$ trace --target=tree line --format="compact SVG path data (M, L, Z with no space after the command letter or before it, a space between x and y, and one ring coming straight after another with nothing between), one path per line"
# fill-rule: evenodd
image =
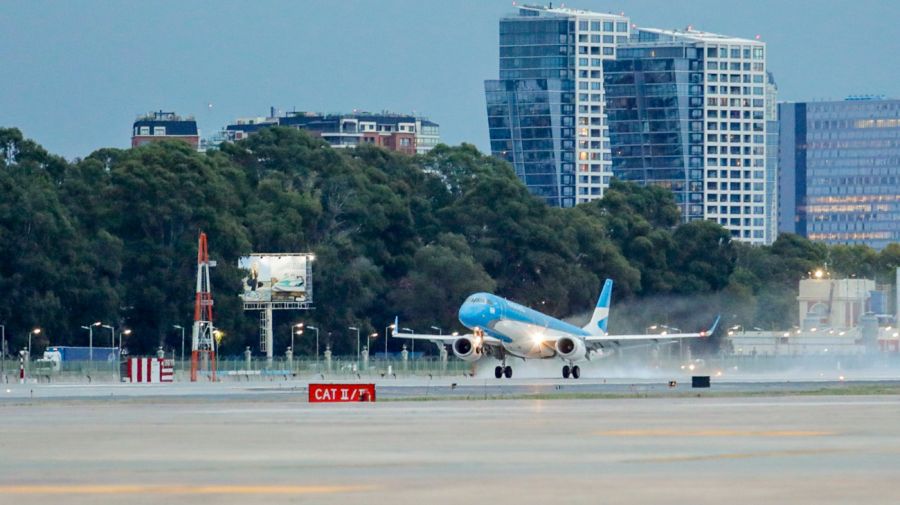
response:
M14 129L0 129L0 318L13 349L23 346L31 328L42 327L32 346L87 344L85 326L95 321L131 330L124 343L134 353L151 353L158 345L179 349L181 334L173 325L190 326L193 313L197 236L202 229L210 238L210 255L219 265L212 272L216 324L224 333L220 352L227 355L259 347L257 312L243 312L239 296L243 274L237 267L238 258L251 252L314 252L315 309L309 312L283 311L275 315L275 350L281 353L288 343L293 322L318 325L321 339L339 354L355 354L357 333L347 327L358 326L364 334L379 332L399 314L402 326L424 332L434 325L446 333L460 328L455 316L459 305L472 292L488 290L559 317L590 311L606 276L615 280L612 332L631 332L661 321L700 329L718 312L744 326L785 327L797 319L797 281L827 264L834 274L887 279L900 263L900 246L892 245L880 252L862 246L827 246L784 233L770 246L751 246L731 240L728 232L715 223L703 220L679 225L679 212L670 191L614 181L602 199L570 209L551 208L530 194L507 163L482 154L471 145L438 146L426 155L408 156L368 146L339 151L298 129L273 127L235 143L201 154L178 142L160 142L132 149L102 149L72 162L52 154ZM296 353L309 353L315 344L310 334L296 339ZM106 337L95 331L95 345L103 345Z

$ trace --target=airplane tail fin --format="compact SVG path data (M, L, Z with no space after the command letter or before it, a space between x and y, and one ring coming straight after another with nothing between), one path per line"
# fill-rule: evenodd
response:
M711 336L715 333L719 324L722 315L717 315L717 316L712 325L709 329L701 331L700 334L702 337L706 337Z
M607 279L605 282L596 306L590 321L583 329L594 335L602 335L607 333L609 313L613 283L612 279Z
M395 315L395 319L393 324L391 328L391 337L396 337L396 336L399 332L399 316Z

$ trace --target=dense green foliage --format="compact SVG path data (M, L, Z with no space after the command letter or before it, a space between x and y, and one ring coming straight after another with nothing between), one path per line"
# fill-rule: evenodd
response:
M678 225L678 213L669 191L615 182L602 200L570 209L550 208L529 194L507 164L479 153L473 146L438 147L425 156L411 157L368 146L340 152L298 130L271 127L244 141L203 154L179 143L160 143L129 150L103 149L72 163L49 153L14 129L0 129L0 320L15 345L21 345L31 327L44 328L37 344L85 344L83 325L98 320L134 330L126 343L134 352L149 352L157 346L180 347L180 335L171 326L191 323L197 235L201 229L209 235L211 256L219 262L212 272L217 326L225 330L222 353L235 355L247 345L258 348L257 314L240 310L238 257L250 252L314 252L315 311L276 314L276 350L283 350L290 335L289 324L302 320L317 324L338 353L355 352L355 324L365 333L380 331L399 313L403 326L425 331L434 324L448 332L458 328L456 308L467 295L478 290L492 291L560 317L590 310L605 276L616 279L615 298L620 304L611 321L613 331L633 331L658 321L699 328L719 310L733 323L777 327L795 320L797 280L826 263L837 273L884 277L900 263L900 245L878 252L858 247L828 247L786 234L770 247L751 247L731 241L727 232L711 221ZM299 353L307 352L313 344L308 335L296 344ZM95 332L98 345L105 344L106 333Z

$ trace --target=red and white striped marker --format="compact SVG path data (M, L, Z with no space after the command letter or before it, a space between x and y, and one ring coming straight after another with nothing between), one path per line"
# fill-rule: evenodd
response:
M129 358L128 363L128 376L131 383L150 383L173 382L174 370L174 365L173 360L153 357L151 358Z

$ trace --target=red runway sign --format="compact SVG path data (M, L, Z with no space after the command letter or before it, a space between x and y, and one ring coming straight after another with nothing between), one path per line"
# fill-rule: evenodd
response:
M308 401L311 403L328 402L372 402L376 401L375 384L309 384L309 397Z

